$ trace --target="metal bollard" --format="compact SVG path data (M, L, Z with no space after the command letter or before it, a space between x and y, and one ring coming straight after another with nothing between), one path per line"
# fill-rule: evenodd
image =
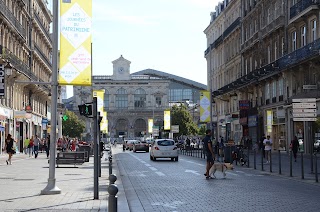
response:
M269 151L270 159L269 163L270 167L270 172L272 172L272 150Z
M317 153L314 154L315 164L314 162L315 166L315 179L318 184L318 175L317 162Z
M108 212L117 212L117 198L116 194L118 193L118 189L116 185L112 184L110 186L109 184L108 191L109 195L108 200Z
M254 150L254 169L256 169L256 150Z
M292 174L292 150L290 150L290 177L294 176Z
M112 173L112 157L109 156L109 175L113 174Z
M264 171L263 157L263 152L264 150L262 148L261 157L261 170Z
M303 156L303 152L301 152L301 178L304 179L304 167Z
M115 182L117 179L116 175L114 174L110 174L109 177L109 183L110 185L115 183Z
M311 165L311 174L313 174L313 155L314 154L310 153L311 161L310 159Z
M281 165L281 154L280 150L278 150L279 156L279 174L281 175L282 174Z
M247 160L247 166L249 169L250 165L250 150L248 146L247 155L248 159Z

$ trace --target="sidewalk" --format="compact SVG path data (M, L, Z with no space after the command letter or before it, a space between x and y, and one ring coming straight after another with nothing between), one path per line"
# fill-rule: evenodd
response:
M99 181L99 200L93 200L93 157L90 158L90 162L85 163L74 168L73 165L61 165L61 167L55 169L56 184L61 190L61 194L53 195L40 195L40 191L46 187L49 174L49 165L45 153L40 153L37 159L28 156L23 154L16 154L13 156L12 165L7 165L5 161L8 158L6 154L0 156L0 211L7 211L69 211L73 210L90 211L107 211L108 205L108 194L107 189L109 182L108 180L109 174L108 168L109 162L102 158L102 172ZM118 211L129 211L128 205L120 177L115 183L118 187L119 191L117 195L118 197ZM116 160L113 163L113 173L119 176Z

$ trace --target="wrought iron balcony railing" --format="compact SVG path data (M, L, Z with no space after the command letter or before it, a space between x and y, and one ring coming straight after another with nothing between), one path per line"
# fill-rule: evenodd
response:
M320 1L318 0L301 0L298 2L290 8L290 19L294 18L296 16L303 11L311 6L316 6L320 4Z
M14 54L8 49L6 47L2 47L3 49L3 57L9 61L14 67L16 69L21 72L25 74L25 75L30 77L31 71L30 72L30 67Z
M45 62L50 69L52 66L52 62L48 59L46 55L44 55L39 46L35 44L34 45L35 49L37 53L44 62Z
M235 29L239 26L240 26L240 20L241 18L240 17L236 19L223 33L223 37L225 38Z
M50 34L48 30L44 28L46 27L43 26L42 20L41 22L40 18L37 13L34 13L35 20L39 23L38 24L44 33L46 37L47 37L50 42L52 42Z
M0 14L2 14L16 29L20 35L24 38L26 38L26 31L20 23L12 13L2 0L0 0Z

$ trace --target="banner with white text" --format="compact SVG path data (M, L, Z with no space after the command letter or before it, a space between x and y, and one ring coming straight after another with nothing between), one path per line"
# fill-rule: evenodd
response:
M171 123L170 110L165 110L164 113L164 130L170 130L171 128Z
M200 91L200 122L204 122L206 123L210 122L210 92L208 91L202 90L204 91Z

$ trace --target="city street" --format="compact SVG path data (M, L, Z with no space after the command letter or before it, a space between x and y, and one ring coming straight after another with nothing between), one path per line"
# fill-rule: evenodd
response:
M311 211L319 211L317 203L320 196L320 188L319 184L306 181L297 180L288 177L273 175L267 172L263 172L249 168L238 166L232 171L227 171L227 176L225 180L220 172L216 173L217 179L206 180L203 174L205 171L205 159L181 155L178 162L173 162L169 160L163 160L151 161L148 153L141 152L135 153L127 151L123 153L118 146L115 152L115 156L127 198L130 210L135 212L142 211Z

